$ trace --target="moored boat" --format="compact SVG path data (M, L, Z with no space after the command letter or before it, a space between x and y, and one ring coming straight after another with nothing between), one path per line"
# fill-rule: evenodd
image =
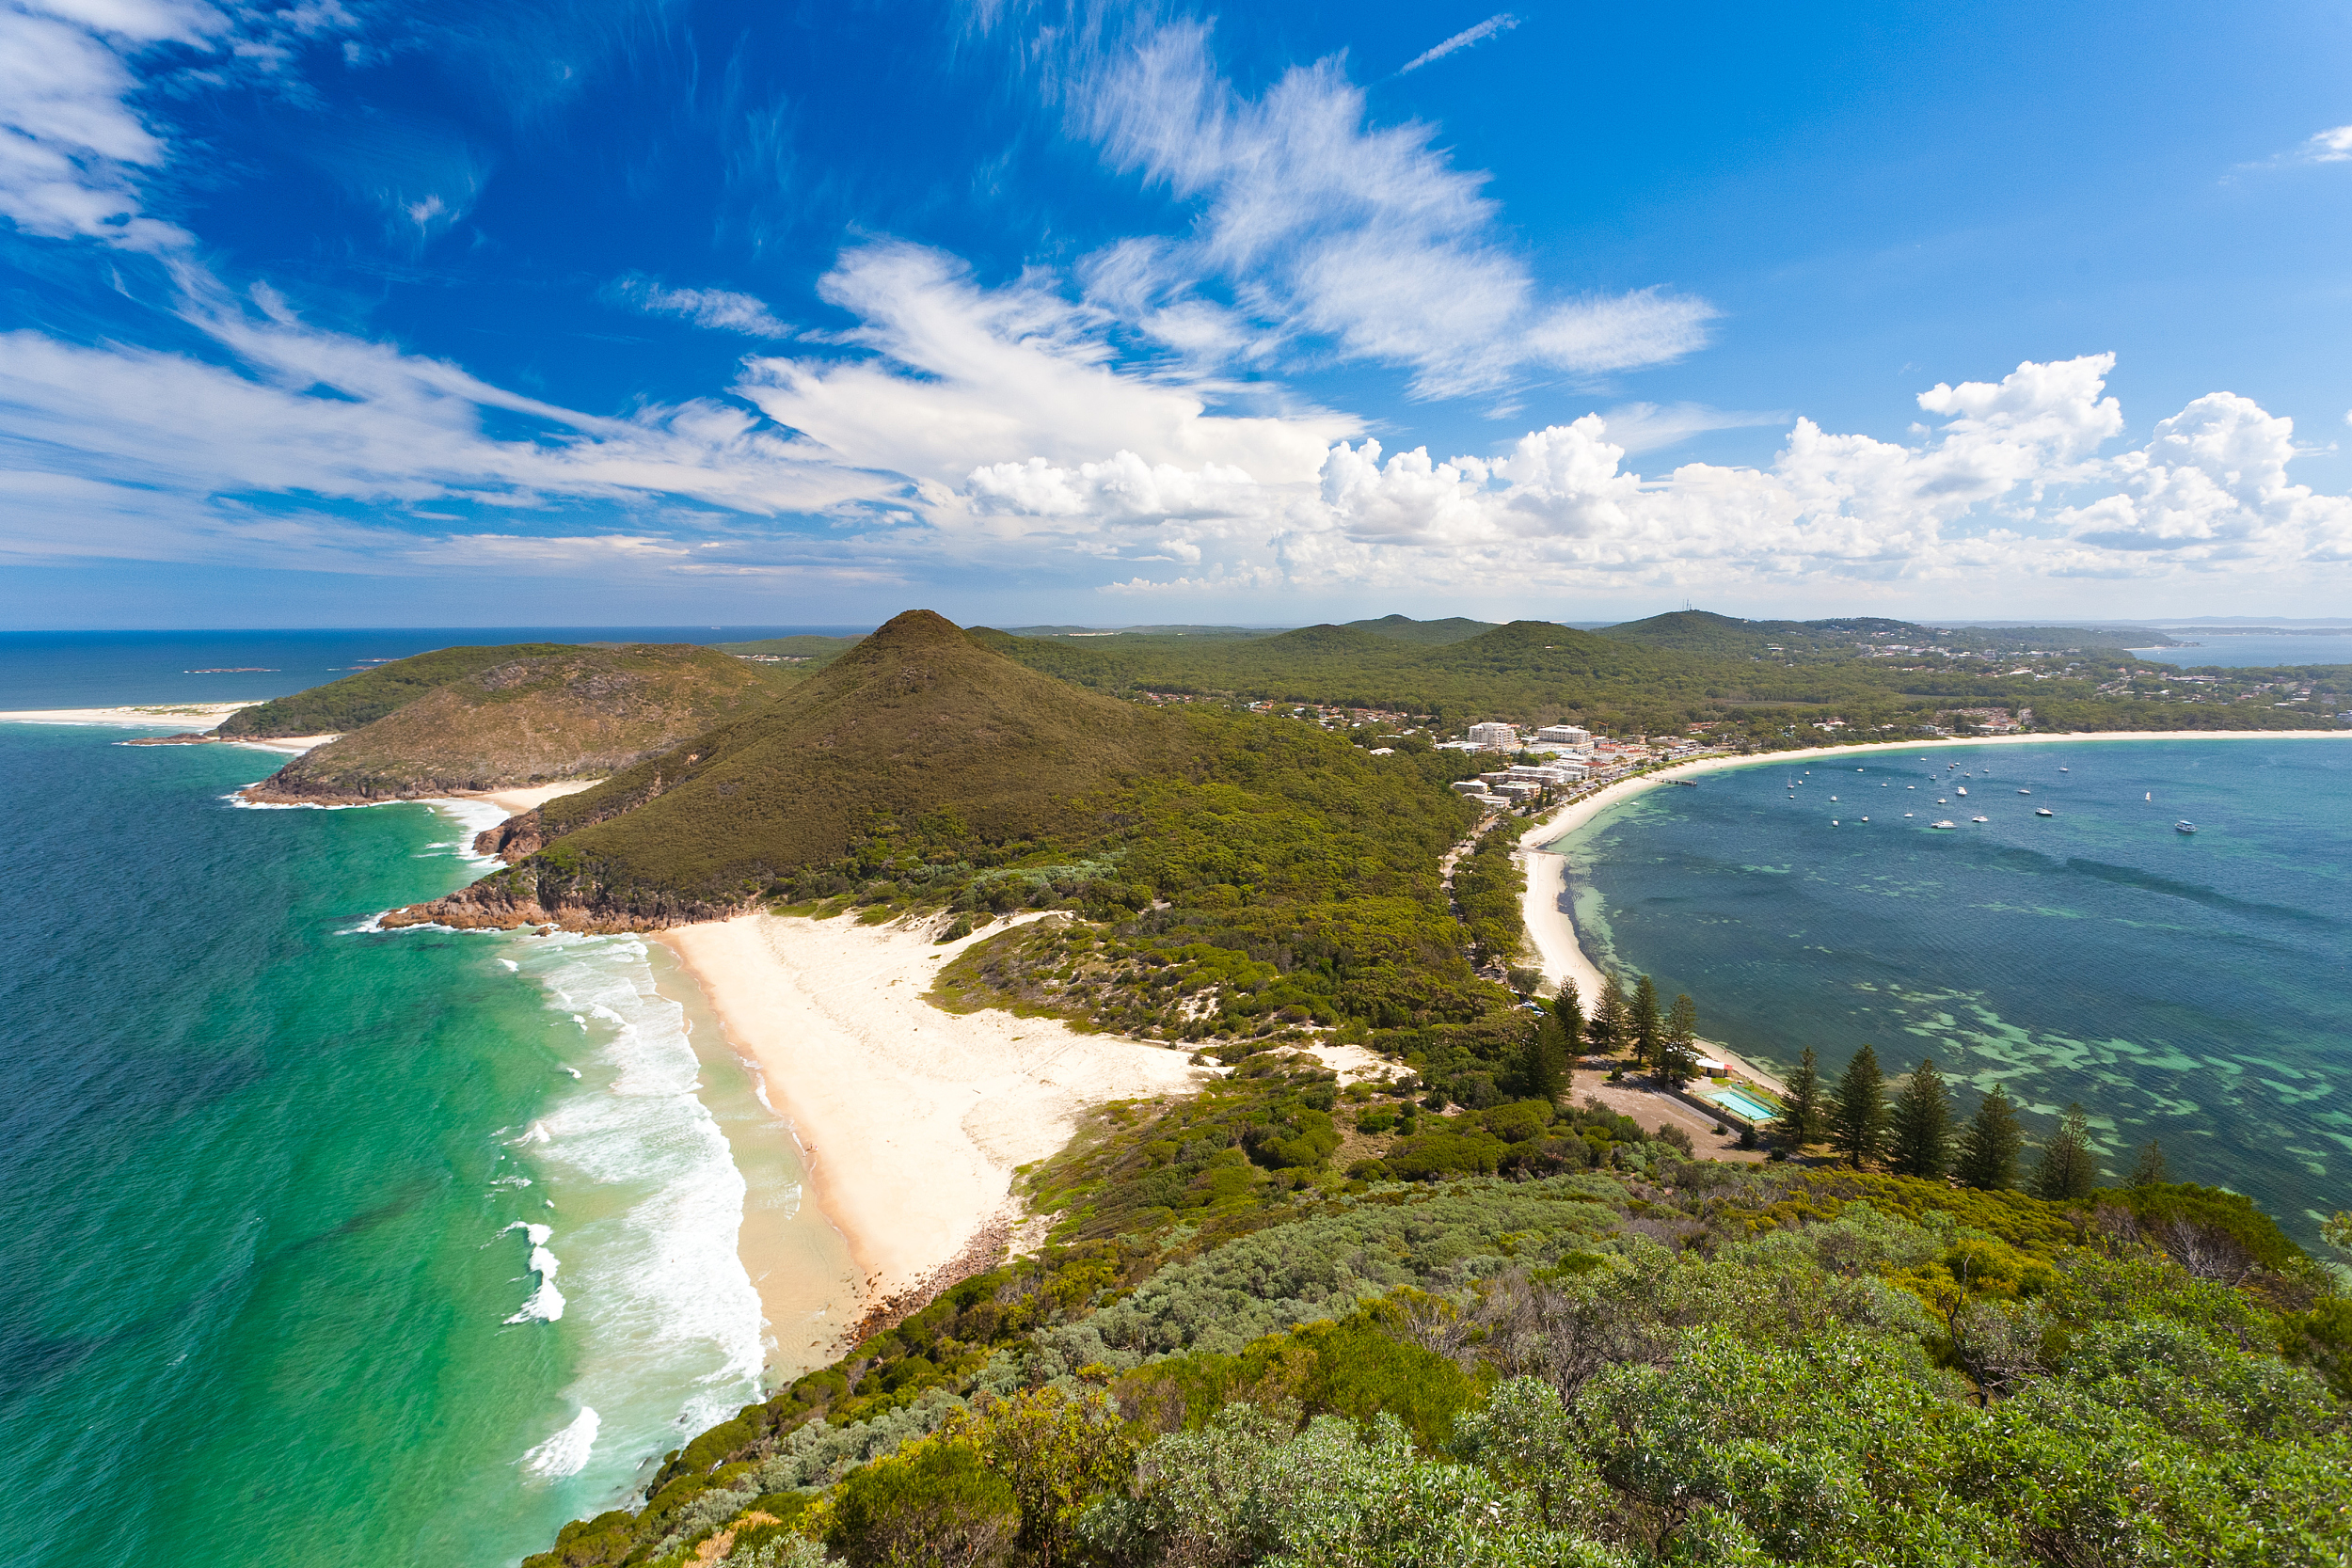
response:
M2185 820L2179 820L2174 825L2175 832L2184 834L2193 834L2198 831L2194 824Z

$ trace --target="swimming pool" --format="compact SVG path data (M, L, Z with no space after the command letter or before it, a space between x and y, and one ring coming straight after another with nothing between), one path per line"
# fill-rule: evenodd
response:
M1767 1121L1775 1119L1777 1113L1773 1108L1738 1087L1729 1085L1711 1085L1704 1091L1705 1097L1752 1121Z

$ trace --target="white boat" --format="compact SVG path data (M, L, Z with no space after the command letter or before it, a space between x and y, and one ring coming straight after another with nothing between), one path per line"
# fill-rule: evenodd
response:
M1957 825L1949 820L1940 820L1931 825L1933 830L1953 830Z
M2184 834L2193 834L2198 831L2194 824L2185 820L2176 821L2174 827L2176 832Z
M1939 798L1937 803L1940 804L1944 804L1948 803L1948 800L1946 798Z
M2032 792L2027 788L2021 788L2016 792L2022 795L2026 795L2029 796Z
M2068 772L2072 770L2069 768L2062 766L2058 769L2061 772Z
M1956 786L1955 790L1956 794L1964 797L1968 792L1964 786Z
M1972 821L1976 823L1985 823L1989 821L1988 817L1981 816L1972 817Z
M2036 808L2035 815L2043 817L2050 817L2055 816L2054 812L2048 807Z

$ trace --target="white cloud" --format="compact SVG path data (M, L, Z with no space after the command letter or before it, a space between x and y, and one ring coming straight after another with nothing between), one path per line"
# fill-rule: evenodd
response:
M1799 419L1774 462L1760 469L1689 463L1656 480L1627 468L1609 417L1595 414L1527 434L1502 456L1436 459L1422 447L1389 454L1375 438L1333 445L1311 487L1252 483L1205 467L1180 477L1124 460L1066 467L1040 461L976 471L963 499L997 517L1025 511L1064 536L1086 521L1144 560L1164 515L1205 519L1188 535L1238 572L1278 568L1289 587L1492 592L1497 585L1585 589L1630 581L1754 588L1822 579L2005 580L2086 575L2149 577L2230 565L2274 570L2352 562L2352 502L2288 483L2293 424L2231 394L2212 394L2159 424L2147 446L2106 459L2097 451L2122 430L2122 408L2104 389L2112 356L2022 366L2001 381L1936 385L1917 400L1942 425L1915 446L1831 432ZM1637 408L1622 417L1638 434L1657 411Z
M715 289L672 289L644 276L632 274L615 281L606 291L608 297L650 314L675 316L709 329L728 331L757 338L781 340L792 337L795 329L775 317L764 302L749 294Z
M145 85L133 65L151 51L167 45L196 54L214 71L265 76L284 63L292 40L351 26L354 19L335 2L278 8L241 5L222 8L196 0L0 0L0 213L26 233L51 238L95 238L122 248L164 253L189 244L186 231L148 213L142 186L169 163L170 140L134 106Z
M1143 312L1129 317L1176 346L1188 346L1161 327L1216 325L1208 344L1271 334L1319 340L1347 357L1408 367L1417 397L1449 397L1493 389L1534 371L1595 375L1668 361L1703 346L1711 306L1659 288L1568 300L1543 298L1523 259L1495 237L1496 205L1480 193L1486 176L1455 168L1422 123L1367 129L1364 97L1334 59L1290 71L1258 101L1244 100L1214 69L1204 27L1179 24L1108 56L1076 95L1076 122L1117 167L1136 172L1200 209L1192 238L1129 248L1096 266L1117 284L1100 295L1104 303L1196 300L1200 285L1219 281L1234 297L1227 317L1198 306L1164 320Z
M1520 19L1507 12L1498 14L1454 35L1419 55L1399 69L1397 75L1408 73L1458 50L1475 45L1488 38L1520 25Z
M946 496L981 467L1039 459L1064 466L1102 461L1124 451L1143 463L1196 469L1215 464L1271 485L1309 482L1331 441L1357 434L1354 418L1312 409L1287 416L1240 417L1209 413L1205 398L1217 388L1116 370L1103 313L1067 299L1042 276L983 291L953 257L895 242L850 250L820 282L819 293L862 320L846 341L871 354L859 359L754 358L738 390L779 424L799 432L847 465L904 473Z
M2335 163L2352 161L2352 125L2344 125L2323 131L2310 137L2300 148L2286 155L2286 161L2307 163Z

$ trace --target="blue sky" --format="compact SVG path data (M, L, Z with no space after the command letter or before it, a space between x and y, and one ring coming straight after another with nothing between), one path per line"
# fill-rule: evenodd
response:
M1392 611L1610 619L1693 602L1740 613L2026 617L2341 613L2351 566L2352 19L2337 6L1258 7L1236 12L1052 5L367 4L360 0L0 0L0 620L19 626L859 622L921 603L968 622L1302 621Z

